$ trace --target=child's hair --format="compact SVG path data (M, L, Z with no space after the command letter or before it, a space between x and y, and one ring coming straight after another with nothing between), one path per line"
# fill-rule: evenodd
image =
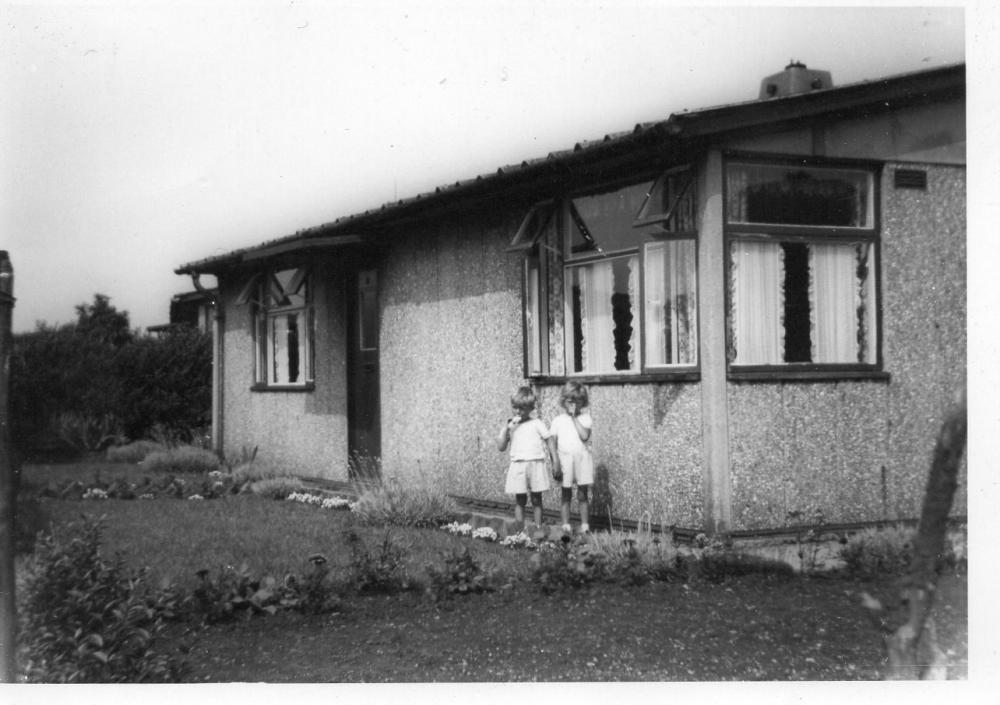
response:
M589 398L586 386L576 381L567 381L561 391L560 398L560 402L563 406L569 401L574 401L581 408L589 407Z
M536 401L536 397L532 389L526 385L518 388L511 398L511 406L519 411L532 411L535 407Z

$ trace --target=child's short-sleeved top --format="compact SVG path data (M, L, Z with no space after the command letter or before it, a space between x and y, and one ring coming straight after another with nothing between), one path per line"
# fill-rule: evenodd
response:
M516 426L511 433L509 451L511 461L545 460L545 441L552 435L541 420L533 418Z
M568 414L564 413L554 418L551 425L551 434L556 437L558 450L562 453L572 453L579 452L587 447L580 437L572 418ZM589 413L581 413L576 417L581 426L591 430L593 422Z

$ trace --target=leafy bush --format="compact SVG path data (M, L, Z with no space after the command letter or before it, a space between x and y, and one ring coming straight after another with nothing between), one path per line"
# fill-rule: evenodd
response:
M285 476L259 480L250 484L250 491L257 495L279 500L284 500L291 494L298 492L304 488L302 481L298 478Z
M127 574L120 555L110 562L100 556L102 524L96 520L69 529L75 535L69 540L50 535L40 540L28 567L19 608L20 655L26 679L33 682L178 682L186 669L186 664L173 655L157 651L157 641L164 627L165 612L157 598L147 590L145 570Z
M455 595L463 595L490 591L494 589L490 576L483 572L479 564L467 546L455 551L445 557L443 570L431 565L426 568L430 583L427 591L438 601L449 598Z
M149 455L154 452L167 450L166 446L155 441L147 440L141 440L121 445L115 445L108 448L106 452L106 457L109 462L134 464L142 461Z
M386 531L384 537L375 554L368 551L359 535L353 529L347 532L347 542L351 554L352 582L356 591L363 594L380 593L393 593L411 588L411 582L407 574L404 558L406 551L393 538L390 531Z
M913 556L913 548L914 530L902 527L879 528L865 529L848 537L847 543L841 548L841 556L845 563L845 567L849 574L864 578L871 578L885 574L893 575L905 572L911 563Z
M192 446L181 446L174 448L153 452L144 459L143 464L146 469L158 472L188 474L204 474L220 469L220 459L210 451Z
M452 522L458 510L455 502L438 488L434 487L428 482L420 480L409 481L405 483L393 478L386 483L376 487L362 487L353 511L356 516L365 523L377 525L392 525L406 527L436 527Z
M14 511L14 539L15 553L19 555L32 552L39 534L48 529L51 520L48 512L36 496L29 495L22 490L17 495Z

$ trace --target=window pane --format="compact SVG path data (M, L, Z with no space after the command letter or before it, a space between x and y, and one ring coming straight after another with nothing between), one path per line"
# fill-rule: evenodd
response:
M649 193L652 183L647 182L608 193L572 199L571 204L570 230L568 247L570 255L597 251L608 252L636 247L640 239L639 232L633 228L633 223Z
M646 249L645 267L646 365L697 365L697 351L696 248L694 240L679 240L648 245Z
M572 267L567 270L566 318L568 322L566 344L568 368L571 372L600 373L619 371L637 370L639 362L634 345L638 338L636 326L638 320L634 314L638 282L637 272L638 258L633 256L605 260L582 266Z
M268 306L276 307L295 306L303 306L306 302L306 279L304 270L298 269L289 269L272 273L269 280L266 293L266 302Z
M696 230L695 219L697 200L693 172L688 170L663 175L653 186L648 198L637 215L636 222L647 223L658 222L660 232L692 232Z
M727 190L726 211L727 223L751 223L850 227L863 228L872 227L871 198L873 182L870 172L859 170L816 168L771 164L729 164L727 168Z
M301 311L274 315L269 318L269 331L271 360L270 365L271 374L269 382L275 384L295 384L304 382L303 367L306 358L303 322L303 315Z
M731 260L732 332L736 364L831 363L876 363L876 295L874 281L874 247L868 243L792 243L735 241L732 246Z
M541 347L540 272L538 259L533 257L525 259L525 329L527 353L527 368L530 375L541 374Z

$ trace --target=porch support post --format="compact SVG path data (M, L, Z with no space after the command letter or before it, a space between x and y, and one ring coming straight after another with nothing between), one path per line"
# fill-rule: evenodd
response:
M723 233L723 173L721 152L711 150L699 171L701 222L698 243L698 297L701 346L700 366L701 370L704 530L711 535L727 532L731 527L731 497L726 366L726 298L725 247Z

